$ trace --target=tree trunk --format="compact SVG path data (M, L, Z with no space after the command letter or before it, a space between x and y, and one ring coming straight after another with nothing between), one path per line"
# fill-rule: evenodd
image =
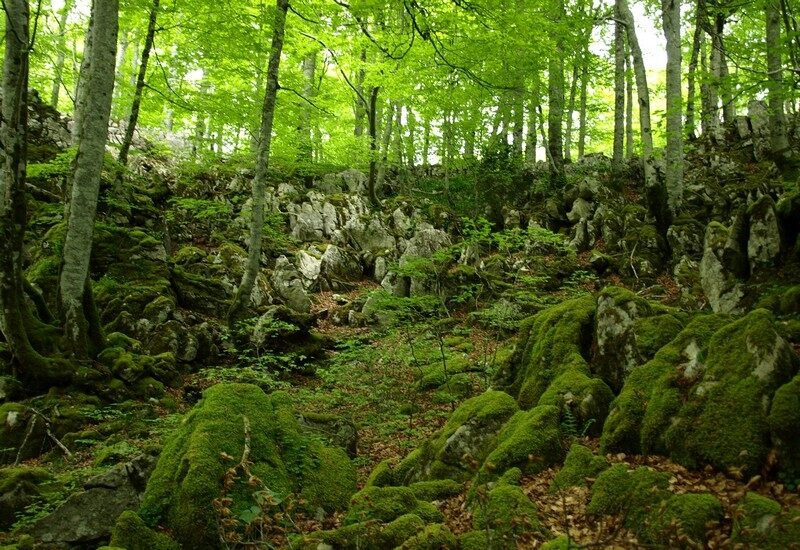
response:
M127 164L128 156L133 139L138 120L150 55L153 46L160 0L153 0L149 16L148 28L142 53L141 62L138 72L130 114L121 146L118 157L118 161L123 165Z
M364 131L364 121L367 116L367 107L361 99L364 95L364 82L366 78L366 69L367 53L366 49L362 49L360 56L361 63L357 72L356 81L356 85L357 97L354 104L355 123L354 130L354 135L358 137L362 136Z
M520 84L520 90L515 92L513 136L512 140L514 153L517 159L523 159L524 128L524 88L522 84Z
M624 149L625 113L625 32L625 27L622 21L621 9L617 0L615 4L615 9L614 60L614 130L612 163L617 174L622 166Z
M718 120L716 110L716 97L712 90L712 86L708 78L704 78L701 82L700 88L701 98L701 131L703 135L715 137ZM708 54L705 40L701 43L700 62L701 72L704 76L708 74Z
M696 5L696 20L693 38L690 61L688 69L687 80L686 121L686 135L690 140L696 138L695 104L696 88L695 81L701 45L703 38L703 33L702 24L700 19L701 15L699 1Z
M548 121L548 145L550 152L551 166L550 179L551 185L555 188L561 188L565 183L563 141L563 131L562 127L564 111L564 67L563 58L560 52L550 56L548 70L548 100L549 104ZM559 0L556 15L556 24L562 24L565 16L565 6L563 0ZM557 50L563 50L563 42L560 38L557 43Z
M371 204L375 207L379 206L380 202L378 198L376 187L378 155L379 155L378 145L377 110L377 104L380 87L373 87L371 91L368 114L370 149L370 159L368 185L368 193Z
M768 77L768 93L770 132L772 153L778 158L790 156L790 147L787 135L785 115L784 114L783 71L781 55L781 31L780 12L778 0L766 0L765 12L766 18L766 50Z
M589 55L587 54L584 58L581 71L581 79L579 125L578 146L578 159L583 160L585 153L587 130L587 106L589 78Z
M662 15L663 29L666 40L667 63L666 72L666 135L665 164L665 183L670 214L674 217L681 206L683 195L683 123L681 61L680 0L662 0Z
M431 126L431 122L429 117L425 117L423 122L424 126L423 137L422 163L423 167L428 167L430 163L429 161L430 149Z
M273 123L278 89L279 89L278 76L284 41L286 17L290 0L277 0L276 4L277 8L274 22L269 62L267 72L267 84L262 108L258 150L255 174L252 186L252 206L247 265L240 285L234 297L228 316L229 325L234 322L246 311L260 269L267 177L269 165Z
M628 6L627 0L618 0L619 9L626 28L628 43L630 44L637 88L639 107L640 129L642 145L642 157L645 188L649 210L652 214L661 233L665 233L669 223L668 211L665 191L658 181L653 158L653 142L651 129L650 100L645 67L641 50L636 33L634 18Z
M578 82L580 77L580 70L581 60L585 52L581 52L574 61L570 91L568 103L566 111L565 134L564 139L564 153L566 161L571 161L572 136L573 122L573 114L575 110L575 106L578 86Z
M75 107L73 117L74 119L71 140L73 145L77 145L80 136L82 131L83 119L83 115L87 112L86 101L87 79L91 71L93 39L94 35L94 29L90 22L86 35L80 69L76 86L75 101Z
M537 146L537 112L533 100L529 104L527 112L528 116L525 155L525 159L527 167L534 167L537 161L537 154L536 150Z
M380 146L380 162L378 168L375 186L375 191L376 195L380 192L385 182L386 173L393 130L395 114L395 104L390 101L387 111L383 128L383 134Z
M413 109L407 107L407 122L408 134L405 142L406 152L406 160L409 168L413 170L416 164L416 151L415 147L416 133L416 128L417 124L415 115Z
M626 103L625 126L625 157L627 161L633 158L634 150L633 109L634 71L632 65L632 57L630 53L630 47L626 51Z
M303 107L299 136L300 145L299 149L300 159L309 163L313 162L314 140L312 122L312 105L306 103ZM316 50L309 53L304 57L302 65L304 84L304 96L311 101L314 95L315 85L317 58Z
M63 264L60 279L60 302L65 322L65 331L71 352L80 359L88 358L90 349L90 325L84 309L95 216L108 131L114 85L119 9L118 0L94 0L90 23L92 39L91 57L89 73L83 78L85 86L81 131L79 135L66 236L63 251Z
M66 0L59 14L58 27L58 33L56 41L57 56L54 66L54 76L50 104L54 109L58 109L64 68L66 57L66 29L69 16L76 0Z

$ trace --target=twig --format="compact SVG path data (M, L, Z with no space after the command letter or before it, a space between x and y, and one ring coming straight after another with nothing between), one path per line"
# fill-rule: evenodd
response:
M23 440L20 445L14 462L14 466L18 465L21 459L22 451L31 435L35 425L37 417L33 416L28 426L28 429Z
M51 428L51 423L50 419L40 412L32 407L28 408L36 415L40 417L44 420L45 424L46 435L59 447L69 459L73 459L73 453L52 433Z
M629 263L635 277L638 282L639 278L633 262L633 258L637 247L638 245L638 240L634 245L634 246L630 254Z

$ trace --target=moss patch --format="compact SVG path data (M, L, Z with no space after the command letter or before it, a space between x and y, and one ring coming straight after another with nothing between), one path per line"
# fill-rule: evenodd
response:
M586 485L586 478L594 478L610 466L606 457L594 455L590 449L578 444L573 444L570 448L563 466L556 475L549 489L553 492L569 487Z
M139 516L134 511L125 511L119 516L113 531L110 546L124 548L128 550L180 550L181 546L164 534L158 533L149 528Z

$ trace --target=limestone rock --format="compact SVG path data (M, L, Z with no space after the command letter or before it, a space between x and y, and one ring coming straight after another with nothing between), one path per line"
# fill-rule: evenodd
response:
M725 267L723 263L723 252L730 233L728 229L716 222L712 222L707 226L704 241L704 250L702 259L700 263L700 281L704 292L714 312L723 313L736 313L741 311L741 301L744 296L744 292L741 284Z
M781 250L781 236L775 204L771 197L764 195L749 208L749 237L747 243L747 256L753 270L760 268L773 266Z
M326 287L332 290L340 290L346 287L347 283L351 283L360 280L363 275L363 269L357 257L350 252L335 245L329 245L322 256L320 268L320 276L324 281Z
M280 256L277 260L270 279L273 289L289 308L301 313L309 313L311 308L311 301L306 291L300 274L285 256Z

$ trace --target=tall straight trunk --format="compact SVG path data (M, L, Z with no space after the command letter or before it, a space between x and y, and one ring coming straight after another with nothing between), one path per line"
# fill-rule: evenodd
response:
M412 108L407 108L406 114L407 120L407 127L408 131L405 142L406 154L406 160L409 168L413 169L416 164L416 131L417 125L416 116Z
M428 167L430 163L429 158L430 154L431 134L431 122L430 118L426 116L423 123L424 128L423 133L422 165L425 167Z
M514 153L518 159L522 159L523 155L524 131L524 87L521 83L519 91L515 92L514 113L514 124L513 128L512 141Z
M94 32L93 26L90 24L87 30L77 83L76 84L74 117L71 139L73 145L77 145L80 136L82 132L83 118L85 111L86 95L88 86L87 80L92 68L91 65L93 57L92 48L93 50Z
M252 186L252 201L250 234L248 242L248 258L244 274L233 300L228 316L229 323L236 321L244 312L249 304L257 276L260 270L267 177L269 165L273 123L278 89L279 70L284 41L286 16L290 0L276 0L276 9L269 60L266 77L267 83L262 109L255 174Z
M551 185L560 189L565 183L563 141L563 130L562 126L564 113L564 65L563 58L560 52L563 48L563 38L558 38L556 46L559 53L550 56L548 67L548 101L549 105L548 120L548 146L550 151L551 165L550 179ZM565 17L565 7L564 0L559 0L555 17L556 25L562 25Z
M575 108L578 87L578 83L580 76L580 68L584 52L580 52L574 61L571 81L569 98L566 111L565 131L564 140L564 150L565 160L571 161L572 136L573 122L573 115Z
M357 98L354 104L355 123L354 130L354 135L358 137L362 136L364 132L364 121L367 117L367 107L361 99L364 95L364 82L366 78L366 72L367 50L362 48L360 55L360 65L356 75L356 82Z
M310 163L313 162L314 143L314 139L312 123L312 105L306 103L303 108L299 130L300 152L300 159ZM307 54L303 59L302 65L304 86L303 93L307 99L312 100L315 88L315 80L317 60L317 54L316 50Z
M653 160L653 143L651 127L650 104L649 90L647 82L646 70L641 49L637 37L634 19L626 0L618 0L620 14L625 24L628 41L631 49L637 89L639 108L640 130L642 145L642 157L645 189L649 208L656 221L658 227L661 232L665 232L669 224L665 190L659 184Z
M383 133L380 146L380 160L376 179L375 188L376 195L380 192L385 182L386 173L389 156L389 152L392 139L396 108L394 103L390 102L385 116L383 128Z
M696 91L696 76L701 45L703 40L703 32L699 2L696 2L695 27L692 44L691 55L688 68L687 81L686 120L685 126L686 130L686 134L689 139L696 139L695 103Z
M717 75L720 88L720 95L722 102L722 108L723 120L725 124L732 124L735 118L735 109L734 94L729 79L729 71L727 61L727 56L724 38L724 29L726 21L724 14L716 14L716 31L715 36L717 43L715 50L718 54L717 61Z
M766 0L765 12L766 20L766 50L768 77L768 93L770 132L772 153L777 157L788 157L791 153L786 128L786 122L784 112L783 69L781 55L781 29L779 0Z
M633 102L634 84L634 71L632 65L632 57L630 53L630 47L626 51L626 97L625 126L625 157L628 161L633 158L634 149L633 110L634 100Z
M402 166L404 162L403 135L402 115L403 109L402 105L398 104L395 109L395 115L393 133L393 146L392 144L394 159L395 163L399 166Z
M718 120L716 110L716 96L712 90L713 87L708 78L703 78L700 85L701 103L701 131L703 135L715 137ZM709 57L705 41L701 42L700 62L701 72L705 77L709 72Z
M377 193L377 186L376 184L379 149L377 120L378 116L377 109L377 105L380 87L373 87L370 96L368 115L369 130L370 150L370 158L368 184L368 193L371 204L376 207L380 205Z
M788 46L789 57L797 78L800 78L800 30L796 19L789 5L789 0L780 0L781 8L781 13L784 25L784 31L787 37L791 37Z
M589 78L589 55L584 55L581 71L580 97L579 118L578 149L578 159L583 160L585 153L587 130L587 106Z
M66 235L63 250L63 263L60 278L60 304L65 323L67 341L74 356L83 359L89 357L91 329L90 320L84 309L91 296L85 296L91 292L88 282L93 230L109 124L114 86L119 10L118 0L93 0L90 24L92 39L90 71L83 79L86 87L82 104L77 105L81 112L82 123L78 143Z
M537 159L537 154L536 150L537 146L537 125L538 127L536 109L533 101L530 101L527 110L527 128L525 156L526 165L530 167L535 166Z
M58 27L58 34L56 40L57 55L54 65L53 82L50 105L55 109L58 109L63 77L63 73L66 57L66 29L69 16L74 6L75 0L66 0L59 14Z
M126 165L130 149L138 120L150 55L154 41L158 12L160 5L160 0L153 0L149 16L148 28L143 48L141 62L136 81L131 109L123 140L119 151L118 160L121 164Z
M616 0L615 5L614 63L614 130L612 164L618 172L622 165L624 149L625 110L625 25L621 22L623 18L620 11L620 0Z
M680 22L680 0L662 0L662 20L666 43L667 62L666 73L666 134L665 165L665 183L669 210L671 215L675 216L682 203L683 195L683 122L681 64L682 60Z

